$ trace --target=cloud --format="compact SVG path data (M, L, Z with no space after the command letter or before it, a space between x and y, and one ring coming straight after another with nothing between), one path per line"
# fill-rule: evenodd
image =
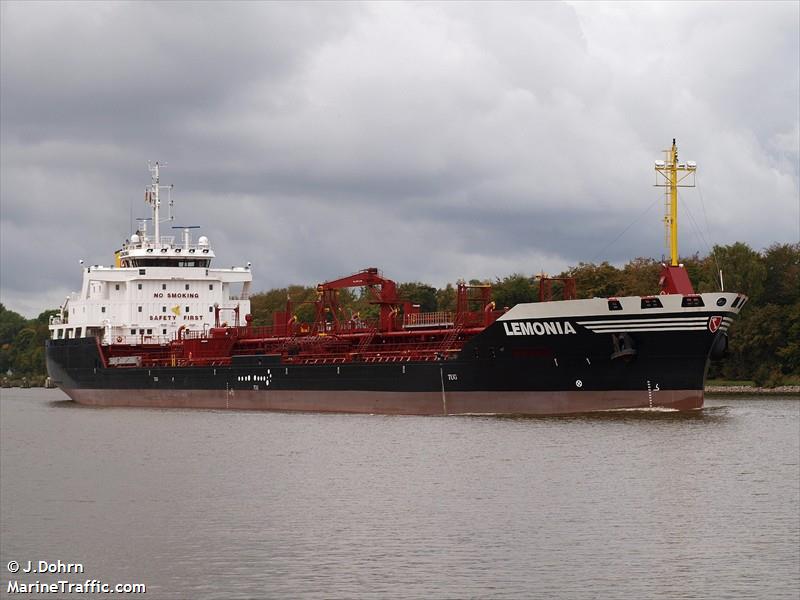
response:
M519 3L66 3L2 3L0 181L0 288L4 304L33 315L79 285L78 259L105 264L128 233L132 217L143 216L147 158L168 162L163 180L175 184L178 221L204 225L223 266L253 261L257 289L330 279L367 266L379 266L392 278L443 284L461 277L501 277L512 272L557 271L582 261L620 261L663 254L661 190L654 187L653 162L676 136L682 157L699 161L699 188L682 193L682 253L707 252L706 243L746 242L756 248L799 239L798 177L800 77L797 4Z

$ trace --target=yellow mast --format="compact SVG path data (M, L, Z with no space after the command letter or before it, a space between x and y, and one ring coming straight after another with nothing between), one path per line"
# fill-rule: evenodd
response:
M694 177L696 170L696 163L690 160L685 163L679 163L676 140L673 139L672 148L665 150L665 161L655 161L655 171L663 177L663 182L657 177L656 186L665 187L665 215L664 220L665 224L666 244L669 249L671 258L671 266L678 266L678 232L677 213L678 187L695 187ZM683 183L691 175L691 182Z

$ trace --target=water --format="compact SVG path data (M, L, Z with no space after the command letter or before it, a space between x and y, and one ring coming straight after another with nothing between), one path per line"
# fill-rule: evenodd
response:
M800 401L796 398L710 398L704 411L692 414L638 411L569 418L400 417L81 407L56 390L2 390L0 477L0 595L6 596L9 578L22 582L95 579L110 583L144 583L147 598L734 598L797 599L800 592ZM83 574L8 574L7 562L37 560L83 563Z

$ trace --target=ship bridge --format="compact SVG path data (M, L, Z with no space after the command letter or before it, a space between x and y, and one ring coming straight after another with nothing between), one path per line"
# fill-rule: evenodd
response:
M144 230L138 229L116 254L117 266L124 267L156 266L163 267L209 267L215 255L206 236L200 236L195 244L191 239L190 230L197 226L188 226L174 229L183 229L183 239L176 243L175 236L160 236L158 240L149 238Z
M146 190L145 201L153 207L153 218L140 219L137 229L115 254L114 266L91 265L83 268L83 281L80 292L70 294L50 322L51 338L58 339L97 337L104 344L139 344L166 343L187 331L205 331L219 322L234 324L250 312L249 294L252 277L250 266L225 269L212 268L211 263L215 256L208 238L202 235L194 242L190 231L199 227L194 225L173 226L173 230L182 230L179 236L160 236L159 189L173 187L159 185L159 164L151 165L152 183ZM153 221L155 231L152 236L148 233L147 222ZM172 201L169 197L170 215L163 221L172 221Z

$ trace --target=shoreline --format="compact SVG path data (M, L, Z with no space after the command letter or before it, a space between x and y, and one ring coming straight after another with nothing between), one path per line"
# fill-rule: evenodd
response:
M705 394L710 396L719 395L800 395L800 385L789 385L779 386L772 388L738 385L722 386L724 385L707 385L705 388Z

